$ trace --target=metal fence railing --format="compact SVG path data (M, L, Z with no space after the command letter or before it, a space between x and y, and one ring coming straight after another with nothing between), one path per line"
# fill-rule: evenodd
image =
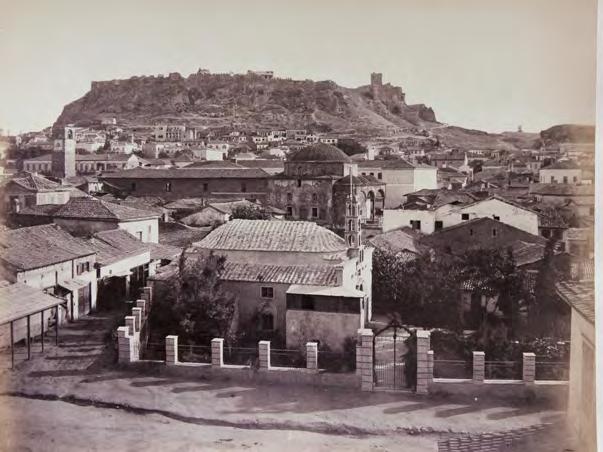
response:
M485 379L488 380L498 379L505 380L522 380L523 376L522 374L523 366L521 361L485 361Z
M563 361L547 361L539 360L539 357L536 357L535 368L535 380L550 380L565 381L569 380L569 362Z
M469 379L473 379L473 364L471 361L459 360L438 360L434 360L433 377L436 378Z
M355 351L349 352L342 352L320 351L319 349L318 356L318 367L329 372L340 373L355 372L356 368L356 355Z
M223 350L223 355L224 363L234 365L246 365L254 367L259 367L259 355L258 348L254 347L253 348L239 347L229 347L225 346Z
M141 358L145 360L156 360L165 361L166 357L166 353L165 349L166 349L165 343L161 342L147 342L146 347L142 348L143 352Z
M300 350L290 349L271 349L270 356L271 366L280 367L306 368L306 353Z
M211 346L187 345L178 345L178 359L180 362L203 363L211 363Z

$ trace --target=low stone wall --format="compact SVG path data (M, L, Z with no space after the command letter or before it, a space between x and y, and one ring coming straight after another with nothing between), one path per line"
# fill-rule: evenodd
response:
M360 377L353 373L344 373L340 374L301 368L271 367L267 369L258 369L247 366L227 365L220 367L214 367L210 364L196 363L186 363L180 362L176 364L167 366L163 365L158 366L160 375L165 375L190 378L202 378L235 381L239 382L301 385L354 388L360 389ZM136 365L140 365L144 362L140 362Z
M476 384L472 379L454 379L434 378L429 385L429 393L435 395L462 395L472 397L479 397L509 399L544 400L552 402L560 406L564 406L567 400L568 386L568 382L564 381L538 381L531 383L527 383L521 380L484 380L481 384Z

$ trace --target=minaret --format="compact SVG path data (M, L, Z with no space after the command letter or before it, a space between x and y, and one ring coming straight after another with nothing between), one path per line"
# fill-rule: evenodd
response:
M348 249L348 254L354 256L358 254L358 251L361 245L361 225L359 213L359 206L353 187L353 180L351 168L350 169L350 192L346 200L345 213L345 231L344 236Z

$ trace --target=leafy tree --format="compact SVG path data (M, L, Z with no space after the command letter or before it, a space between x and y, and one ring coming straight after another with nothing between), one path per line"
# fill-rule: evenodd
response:
M568 279L570 270L568 258L564 256L554 256L555 241L549 240L545 249L544 257L540 263L534 287L534 294L529 307L528 321L530 334L535 337L564 335L568 331L569 308L556 294L555 285L557 281Z
M454 265L447 256L436 257L427 252L411 259L404 256L377 249L374 254L373 267L373 294L376 311L396 314L406 324L417 325L429 327L443 327L453 329L461 329L460 304L460 288L452 270Z
M233 208L231 216L232 219L264 220L271 218L265 211L258 206L248 205L241 205Z
M357 141L357 140L350 138L340 138L337 143L337 147L343 151L346 155L351 156L357 154L366 153L368 149Z
M185 343L199 343L215 337L223 337L228 344L235 339L233 323L236 314L237 298L231 293L224 290L219 276L223 271L226 260L225 256L218 256L212 253L192 256L185 249L180 256L177 273L168 283L161 309L155 309L159 316L171 318L173 326L177 329L170 334L178 334Z
M459 281L473 281L473 291L479 295L484 295L489 302L491 313L484 312L481 328L483 342L488 343L492 331L491 327L499 325L509 327L511 336L515 335L519 328L519 310L521 302L526 303L529 299L524 273L516 267L511 248L505 251L498 249L473 249L466 252L459 258L462 264L459 268ZM505 318L505 322L501 323L493 314L499 308Z

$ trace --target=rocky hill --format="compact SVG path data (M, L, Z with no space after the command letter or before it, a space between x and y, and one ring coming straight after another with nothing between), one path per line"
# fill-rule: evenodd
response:
M234 127L240 130L252 130L260 128L302 128L317 132L326 132L365 139L377 138L393 144L400 139L414 136L434 138L443 146L464 149L522 149L539 147L543 141L565 139L566 128L552 128L542 134L514 133L495 134L440 124L433 110L423 104L407 105L402 88L382 83L380 74L373 74L370 84L356 88L341 87L332 81L296 80L277 78L266 78L260 74L211 74L204 70L185 77L173 72L168 76L136 76L128 79L92 82L90 91L81 98L65 106L54 126L59 127L69 123L84 126L99 123L102 118L115 117L121 125L129 126L168 123L208 127Z
M263 127L300 128L326 132L331 131L370 134L389 132L412 127L429 127L437 124L434 112L424 105L407 105L401 88L385 84L375 88L370 85L352 89L342 87L331 81L322 81L279 79L267 79L255 74L238 75L197 73L185 78L175 72L167 77L148 76L92 83L91 90L81 98L65 106L55 125L59 126L69 123L84 125L94 123L109 115L116 117L122 124L148 124L156 122L174 122L200 126L215 126L239 124L251 128Z

